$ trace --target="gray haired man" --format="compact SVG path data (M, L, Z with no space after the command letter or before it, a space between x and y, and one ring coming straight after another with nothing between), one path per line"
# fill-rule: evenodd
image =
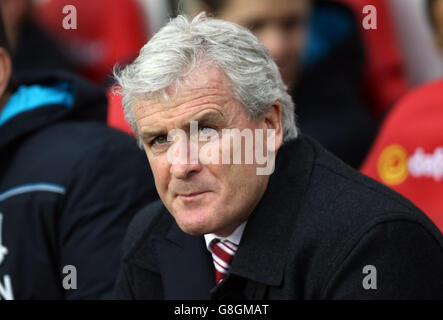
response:
M348 299L443 298L443 239L439 231L422 212L401 196L343 164L313 140L298 133L294 118L294 107L274 61L259 40L246 29L232 23L207 18L202 14L192 20L179 16L164 27L143 47L138 59L115 75L122 88L125 113L147 155L161 200L143 209L132 222L125 241L121 272L115 287L116 298L128 299Z

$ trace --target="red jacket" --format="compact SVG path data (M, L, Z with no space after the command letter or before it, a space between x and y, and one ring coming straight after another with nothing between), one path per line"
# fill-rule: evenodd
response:
M425 212L443 232L443 98L443 78L435 82L424 85L414 90L401 99L386 119L372 149L362 167L362 172L383 183L400 193L413 202Z

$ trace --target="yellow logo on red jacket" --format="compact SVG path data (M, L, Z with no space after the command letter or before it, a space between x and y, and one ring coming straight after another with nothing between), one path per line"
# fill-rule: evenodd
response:
M409 156L405 148L398 144L391 144L384 148L378 159L377 166L378 175L384 184L393 186L398 185L405 181L408 177L426 179L431 179L437 183L441 183L443 179L443 146L436 146L433 152L426 153L423 146L417 146Z
M390 185L396 185L400 184L405 181L408 176L408 155L405 149L401 145L393 144L386 147L381 153L378 160L377 166L378 174L381 179L385 184Z

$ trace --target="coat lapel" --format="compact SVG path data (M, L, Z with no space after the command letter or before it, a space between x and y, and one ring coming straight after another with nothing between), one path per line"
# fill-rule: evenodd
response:
M210 299L210 290L215 286L215 272L210 254L206 248L203 236L194 236L188 235L181 231L174 221L166 237L162 239L160 238L154 238L153 243L157 257L157 260L162 279L165 299Z

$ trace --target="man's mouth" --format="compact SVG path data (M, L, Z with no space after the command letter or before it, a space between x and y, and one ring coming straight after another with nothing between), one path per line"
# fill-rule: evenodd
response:
M197 198L202 196L208 193L210 191L198 191L194 192L188 193L183 193L176 195L183 200L190 200L197 199Z

